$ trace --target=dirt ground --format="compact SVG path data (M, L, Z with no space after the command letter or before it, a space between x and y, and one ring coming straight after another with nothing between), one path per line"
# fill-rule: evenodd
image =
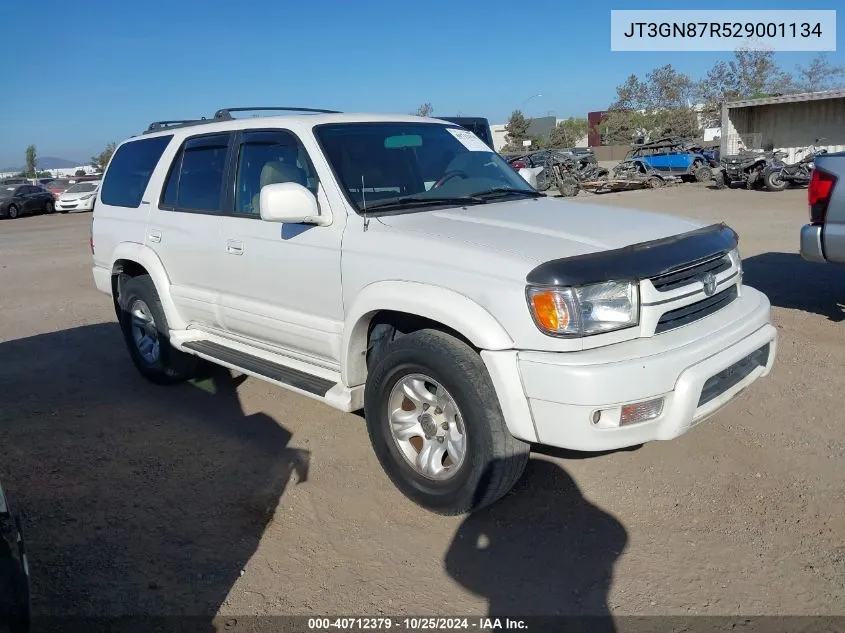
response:
M590 213L595 203L639 207L711 221L725 220L739 232L747 282L769 294L781 341L773 375L742 394L729 408L678 440L597 456L538 449L516 491L492 507L469 517L445 518L425 512L404 499L386 479L370 449L363 420L252 379L241 381L221 370L205 381L169 388L148 384L134 371L123 345L109 300L92 286L88 245L90 215L30 217L0 223L0 480L25 518L36 614L349 614L368 615L603 614L845 614L845 439L842 409L845 402L845 269L806 263L797 255L798 229L806 220L806 192L713 191L700 184L651 191L579 196L560 213Z

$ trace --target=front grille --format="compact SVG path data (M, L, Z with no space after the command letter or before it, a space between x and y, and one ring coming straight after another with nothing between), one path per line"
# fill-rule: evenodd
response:
M768 362L771 344L767 344L731 366L711 377L705 383L697 406L700 407L716 398L739 383L758 367L765 367Z
M653 286L659 291L663 292L675 289L692 283L699 280L700 277L707 273L718 274L731 268L731 261L728 255L722 253L721 255L691 264L683 269L665 274L651 279Z
M728 289L703 300L665 313L659 318L654 334L665 332L691 323L712 314L726 306L736 299L738 295L736 284Z

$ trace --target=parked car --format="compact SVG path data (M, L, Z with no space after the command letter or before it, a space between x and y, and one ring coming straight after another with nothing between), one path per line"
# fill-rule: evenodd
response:
M805 260L813 262L845 264L845 183L845 152L823 154L817 156L808 187L809 223L802 227L800 233L800 254Z
M93 214L91 241L94 284L112 300L129 355L139 373L152 382L170 384L190 379L202 359L241 371L344 411L363 410L373 449L389 479L410 499L435 512L455 515L493 503L513 487L526 466L532 443L586 451L603 451L678 437L711 416L771 369L776 353L777 331L770 323L770 303L764 294L743 284L737 234L728 227L611 206L591 206L588 211L537 193L476 135L454 124L423 122L416 116L330 113L237 119L224 109L209 120L150 125L146 133L121 142L106 170Z
M804 154L802 158L791 164L786 164L779 156L773 159L764 172L764 185L770 191L782 191L788 186L808 186L814 166L815 159L820 155L827 153L827 150L818 146L821 139L816 139L815 143L799 151Z
M61 194L55 204L57 210L62 213L92 211L97 190L99 189L100 181L84 181L72 185Z
M20 518L13 513L1 484L0 485L0 630L4 633L28 633L30 629L30 579L23 533Z
M14 219L22 215L41 213L54 213L55 205L52 194L43 188L32 185L2 185L0 189L0 217Z
M0 186L16 185L23 184L30 184L29 179L24 177L9 177L0 181Z
M652 142L635 144L628 154L627 158L640 161L664 177L677 177L685 181L709 182L712 178L710 159L702 153L689 141L685 139L667 137Z
M53 195L54 201L58 200L59 196L73 184L70 179L61 178L59 179L53 179L44 187Z

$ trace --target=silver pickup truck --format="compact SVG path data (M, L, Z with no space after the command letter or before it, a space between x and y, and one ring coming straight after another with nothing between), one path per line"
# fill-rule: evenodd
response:
M840 184L845 178L845 151L817 156L808 189L808 195L810 222L801 228L800 237L800 254L807 261L822 263L826 262L845 264L845 183Z

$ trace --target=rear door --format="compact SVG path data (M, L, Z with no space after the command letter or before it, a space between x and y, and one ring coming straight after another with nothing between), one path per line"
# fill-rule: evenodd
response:
M171 283L171 296L182 317L189 323L205 329L223 329L218 309L219 260L215 251L220 240L220 223L222 210L231 194L224 186L233 133L226 132L195 135L185 139L172 161L164 181L160 198L153 201L145 242L160 257Z

